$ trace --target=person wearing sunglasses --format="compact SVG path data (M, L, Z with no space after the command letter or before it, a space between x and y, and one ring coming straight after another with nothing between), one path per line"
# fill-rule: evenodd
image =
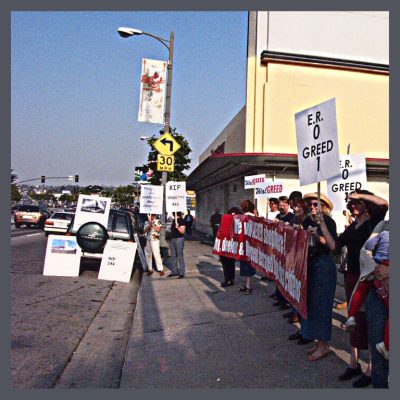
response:
M336 285L337 273L336 264L331 254L335 250L337 237L336 223L330 216L333 205L327 196L320 192L319 201L318 203L318 193L308 193L303 197L307 204L310 211L308 216L303 220L302 225L305 230L309 230L311 234L309 244L307 270L307 319L301 318L301 335L305 343L313 341L315 345L308 352L310 361L315 361L327 356L330 352L329 342L332 335L332 311Z
M350 193L347 198L347 207L354 219L350 226L338 237L338 251L346 245L348 254L347 264L347 268L344 272L344 283L347 303L349 304L351 296L360 276L360 251L377 224L384 219L388 208L388 202L384 199L375 195L369 191L360 189ZM355 331L350 334L351 356L349 365L343 374L339 375L339 380L345 381L357 376L361 376L357 380L353 382L353 387L359 388L371 385L371 358L365 373L362 372L361 366L358 362L360 350L368 350L368 339L367 322L365 312L360 311L355 314L356 326Z

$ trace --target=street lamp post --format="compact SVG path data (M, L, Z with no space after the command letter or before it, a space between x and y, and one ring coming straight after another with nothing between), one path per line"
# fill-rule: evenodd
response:
M118 32L121 37L126 38L137 35L146 35L152 37L160 42L168 49L169 53L167 72L166 104L165 106L164 121L164 132L170 132L170 117L171 95L172 77L173 61L174 39L174 32L170 31L170 39L168 40L155 35L132 28L121 27L118 28ZM162 171L162 183L164 195L164 200L163 202L161 220L162 226L160 234L160 247L167 247L166 238L166 213L165 190L167 179L167 171Z

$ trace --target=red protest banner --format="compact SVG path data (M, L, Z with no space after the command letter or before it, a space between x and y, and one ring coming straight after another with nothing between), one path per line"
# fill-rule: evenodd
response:
M223 215L214 246L213 254L220 255L250 262L255 269L273 279L283 295L297 310L306 319L307 268L308 242L308 235L306 231L279 223L277 224L265 219L242 215Z

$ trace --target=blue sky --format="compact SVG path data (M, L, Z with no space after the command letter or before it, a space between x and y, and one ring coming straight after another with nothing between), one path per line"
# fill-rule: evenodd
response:
M11 127L11 166L22 180L42 176L65 176L79 174L80 184L127 185L133 181L134 166L146 163L149 147L139 136L159 135L161 125L137 122L142 58L168 60L168 50L153 38L142 36L123 39L116 33L119 26L133 27L169 39L170 30L175 32L175 40L171 111L171 125L186 137L193 151L191 170L197 166L199 156L245 103L246 58L247 44L247 11L217 12L97 12L28 12L12 12L11 25L11 96L12 104ZM69 184L67 180L48 180L48 184Z

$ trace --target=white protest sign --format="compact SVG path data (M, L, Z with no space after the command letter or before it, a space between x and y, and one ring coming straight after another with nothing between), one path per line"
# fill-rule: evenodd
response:
M148 185L141 187L140 206L140 213L151 214L162 214L163 198L163 186Z
M322 181L332 177L339 173L339 162L338 141L336 117L336 107L335 98L302 111L295 114L296 133L297 143L300 185L302 186Z
M171 181L166 183L166 210L168 213L177 212L182 212L186 211L187 207L186 200L186 182L173 182Z
M79 276L81 255L81 250L74 236L54 235L49 235L48 237L43 275L45 275L75 277Z
M262 183L258 183L256 187L255 188L255 198L258 199L266 199L272 197L277 197L283 194L284 188L284 182L282 181L265 181Z
M95 195L79 195L77 205L74 221L73 231L77 231L82 224L89 222L97 222L107 228L109 215L111 204L111 198L102 197Z
M107 280L126 282L130 282L130 280L136 252L137 244L132 242L127 242L119 240L108 240L105 246L99 270L98 279Z
M357 154L355 155L341 155L339 164L340 168L340 173L327 180L327 194L333 203L336 210L346 210L346 198L349 193L357 189L366 189L367 184L366 167L366 160L364 154Z
M260 175L256 175L248 176L244 177L244 189L250 189L254 188L265 181L265 174L258 174Z

